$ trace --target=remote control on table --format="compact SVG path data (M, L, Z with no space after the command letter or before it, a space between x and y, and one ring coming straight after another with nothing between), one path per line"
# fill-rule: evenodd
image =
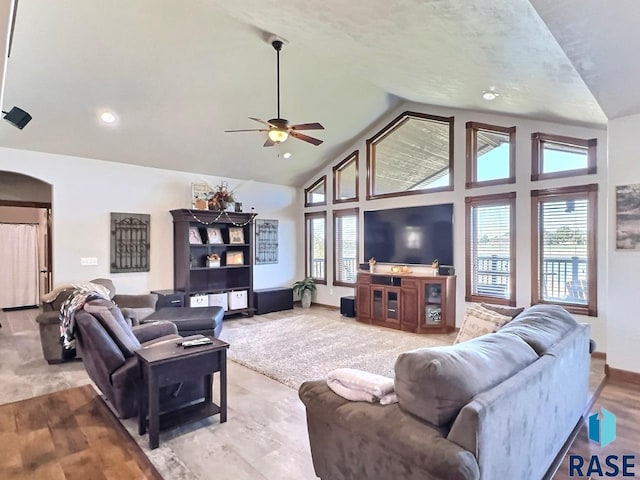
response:
M190 340L182 342L182 346L185 348L193 347L211 344L213 343L211 339L207 337L205 337L200 339Z

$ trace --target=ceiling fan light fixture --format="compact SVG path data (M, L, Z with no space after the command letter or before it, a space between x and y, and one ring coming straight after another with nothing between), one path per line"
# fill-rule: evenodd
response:
M276 128L271 128L268 132L268 136L273 142L277 143L281 143L287 140L287 139L289 135L286 129Z

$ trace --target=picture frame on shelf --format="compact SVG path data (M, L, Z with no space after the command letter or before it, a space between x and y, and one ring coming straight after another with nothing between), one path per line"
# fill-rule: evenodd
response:
M198 227L192 226L190 227L189 228L189 244L203 244L202 238L199 231Z
M210 244L222 244L224 243L222 237L221 231L220 228L213 227L209 227L205 230L207 230L207 242Z
M245 242L244 236L244 232L242 227L229 227L229 243L232 244L244 244Z
M229 265L244 265L244 256L243 252L239 251L230 251L226 252L226 264Z
M207 193L212 190L207 183L191 183L191 201L193 209L208 210L207 199Z

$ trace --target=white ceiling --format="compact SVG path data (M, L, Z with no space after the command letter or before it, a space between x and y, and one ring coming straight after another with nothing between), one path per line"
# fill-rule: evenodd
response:
M559 6L545 0L518 0L479 2L472 0L370 0L366 2L327 0L318 4L293 0L136 0L65 0L20 0L11 57L7 63L4 110L18 104L35 118L21 131L4 122L0 123L0 144L4 146L299 186L313 171L342 153L361 132L404 99L427 104L501 112L542 119L597 126L606 125L606 114L623 114L639 105L617 105L627 93L607 91L613 85L629 90L632 77L615 84L608 79L616 65L602 46L594 59L589 24L577 22L570 15L583 18L575 0ZM263 148L264 133L223 133L225 129L260 128L249 116L266 119L276 117L275 54L267 39L272 32L290 41L281 54L282 116L294 123L321 122L327 130L308 132L326 141L319 148L293 139L278 147ZM598 22L601 41L619 18L603 19L596 0L586 0L588 20ZM97 121L97 112L110 108L120 116L118 125L106 128ZM480 94L493 85L501 96L490 104ZM610 41L624 40L629 51L631 29ZM599 62L612 68L597 76ZM278 156L286 151L294 153L290 160ZM564 35L567 24L576 29ZM630 62L637 71L637 57ZM618 0L631 5L635 0Z

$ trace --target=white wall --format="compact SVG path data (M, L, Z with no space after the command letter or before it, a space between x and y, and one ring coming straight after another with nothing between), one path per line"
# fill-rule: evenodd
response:
M98 277L112 277L119 293L139 293L173 287L173 239L171 209L190 208L191 182L205 182L212 186L226 179L232 189L237 186L236 195L246 211L254 207L260 218L280 220L279 263L275 265L256 266L254 272L254 288L288 285L295 280L300 212L298 193L295 188L256 182L249 182L216 176L203 175L67 156L0 148L0 169L32 176L52 185L53 235L53 259L54 285L65 282L87 280ZM150 272L109 274L110 212L145 213L151 215L151 247ZM98 266L80 266L80 257L98 257Z
M516 299L519 306L531 304L531 261L530 190L572 185L599 183L599 212L606 212L606 168L607 142L606 131L502 115L431 106L407 102L383 117L361 138L350 146L329 165L310 176L304 188L323 175L327 174L328 206L303 208L303 212L327 210L327 286L319 286L316 302L338 306L340 296L354 294L353 288L331 286L333 271L333 238L332 209L359 207L361 211L431 204L454 203L454 261L457 277L456 308L456 325L460 326L464 317L465 307L465 271L464 264L465 252L464 197L516 191ZM454 116L454 191L366 201L366 139L371 137L403 111L413 111L442 116ZM465 125L469 120L508 127L516 126L516 184L469 189L465 189L466 173L466 146ZM598 174L533 182L530 180L531 170L531 133L539 132L586 138L598 138L597 162ZM607 307L606 296L606 215L599 215L598 232L598 276L598 317L577 316L580 321L591 323L592 337L598 342L598 351L605 351ZM358 148L360 157L359 172L360 202L332 205L333 192L332 167ZM363 262L363 239L360 238L359 262ZM301 248L299 263L304 266L304 252ZM364 231L362 213L360 219L360 232Z
M640 183L640 162L638 162L638 133L640 129L640 115L634 115L609 121L608 133L608 156L609 168L607 196L608 202L608 231L607 235L608 247L607 254L609 270L608 281L607 363L614 368L636 372L640 372L640 324L638 320L640 309L639 279L640 275L640 251L615 249L615 186Z

